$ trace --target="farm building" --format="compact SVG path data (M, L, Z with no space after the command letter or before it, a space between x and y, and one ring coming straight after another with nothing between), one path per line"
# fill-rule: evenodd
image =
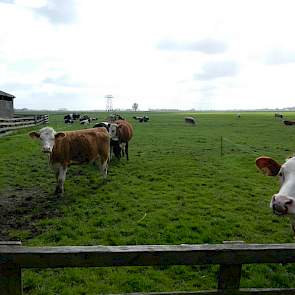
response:
M12 118L14 114L13 101L13 99L16 97L12 95L4 92L2 91L0 91L0 118Z

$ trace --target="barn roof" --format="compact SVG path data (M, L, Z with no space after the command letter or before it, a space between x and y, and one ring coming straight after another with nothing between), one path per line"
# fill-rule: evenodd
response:
M0 97L3 96L3 97L12 99L16 97L12 95L0 90Z

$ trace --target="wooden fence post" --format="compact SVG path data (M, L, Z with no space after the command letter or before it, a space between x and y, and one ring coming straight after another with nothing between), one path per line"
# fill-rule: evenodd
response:
M242 264L235 264L229 265L221 264L220 266L218 280L218 290L238 290L240 286L240 280L241 276ZM238 243L240 244L245 242L241 241L225 241L222 243L229 244L234 244Z
M0 294L3 295L22 295L22 286L21 271L21 267L18 265L11 263L4 258L0 256ZM0 245L15 246L19 246L22 244L19 242L0 242Z

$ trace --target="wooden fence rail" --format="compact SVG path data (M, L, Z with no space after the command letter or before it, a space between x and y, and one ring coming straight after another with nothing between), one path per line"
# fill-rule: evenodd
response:
M23 116L19 116L12 118L0 118L0 133L3 134L6 132L15 130L23 128L31 127L42 124L47 124L48 122L48 115L25 115L27 116L21 115Z
M130 266L149 266L172 265L198 265L219 264L218 289L209 291L183 292L148 293L154 295L158 294L165 295L196 294L200 295L227 294L283 294L287 295L291 294L295 295L295 289L240 289L241 268L243 264L270 263L295 263L295 244L254 244L234 243L214 244L192 245L159 245L125 246L76 246L54 247L23 247L20 243L6 242L0 242L0 295L18 295L22 294L21 272L23 268L53 268L76 267L107 267Z

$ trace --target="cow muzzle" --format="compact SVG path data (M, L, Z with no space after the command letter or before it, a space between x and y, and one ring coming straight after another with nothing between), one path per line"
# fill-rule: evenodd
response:
M45 147L42 149L43 153L51 153L52 149L49 147Z
M278 203L273 203L272 205L273 213L279 216L285 215L288 214L288 207L282 204Z

